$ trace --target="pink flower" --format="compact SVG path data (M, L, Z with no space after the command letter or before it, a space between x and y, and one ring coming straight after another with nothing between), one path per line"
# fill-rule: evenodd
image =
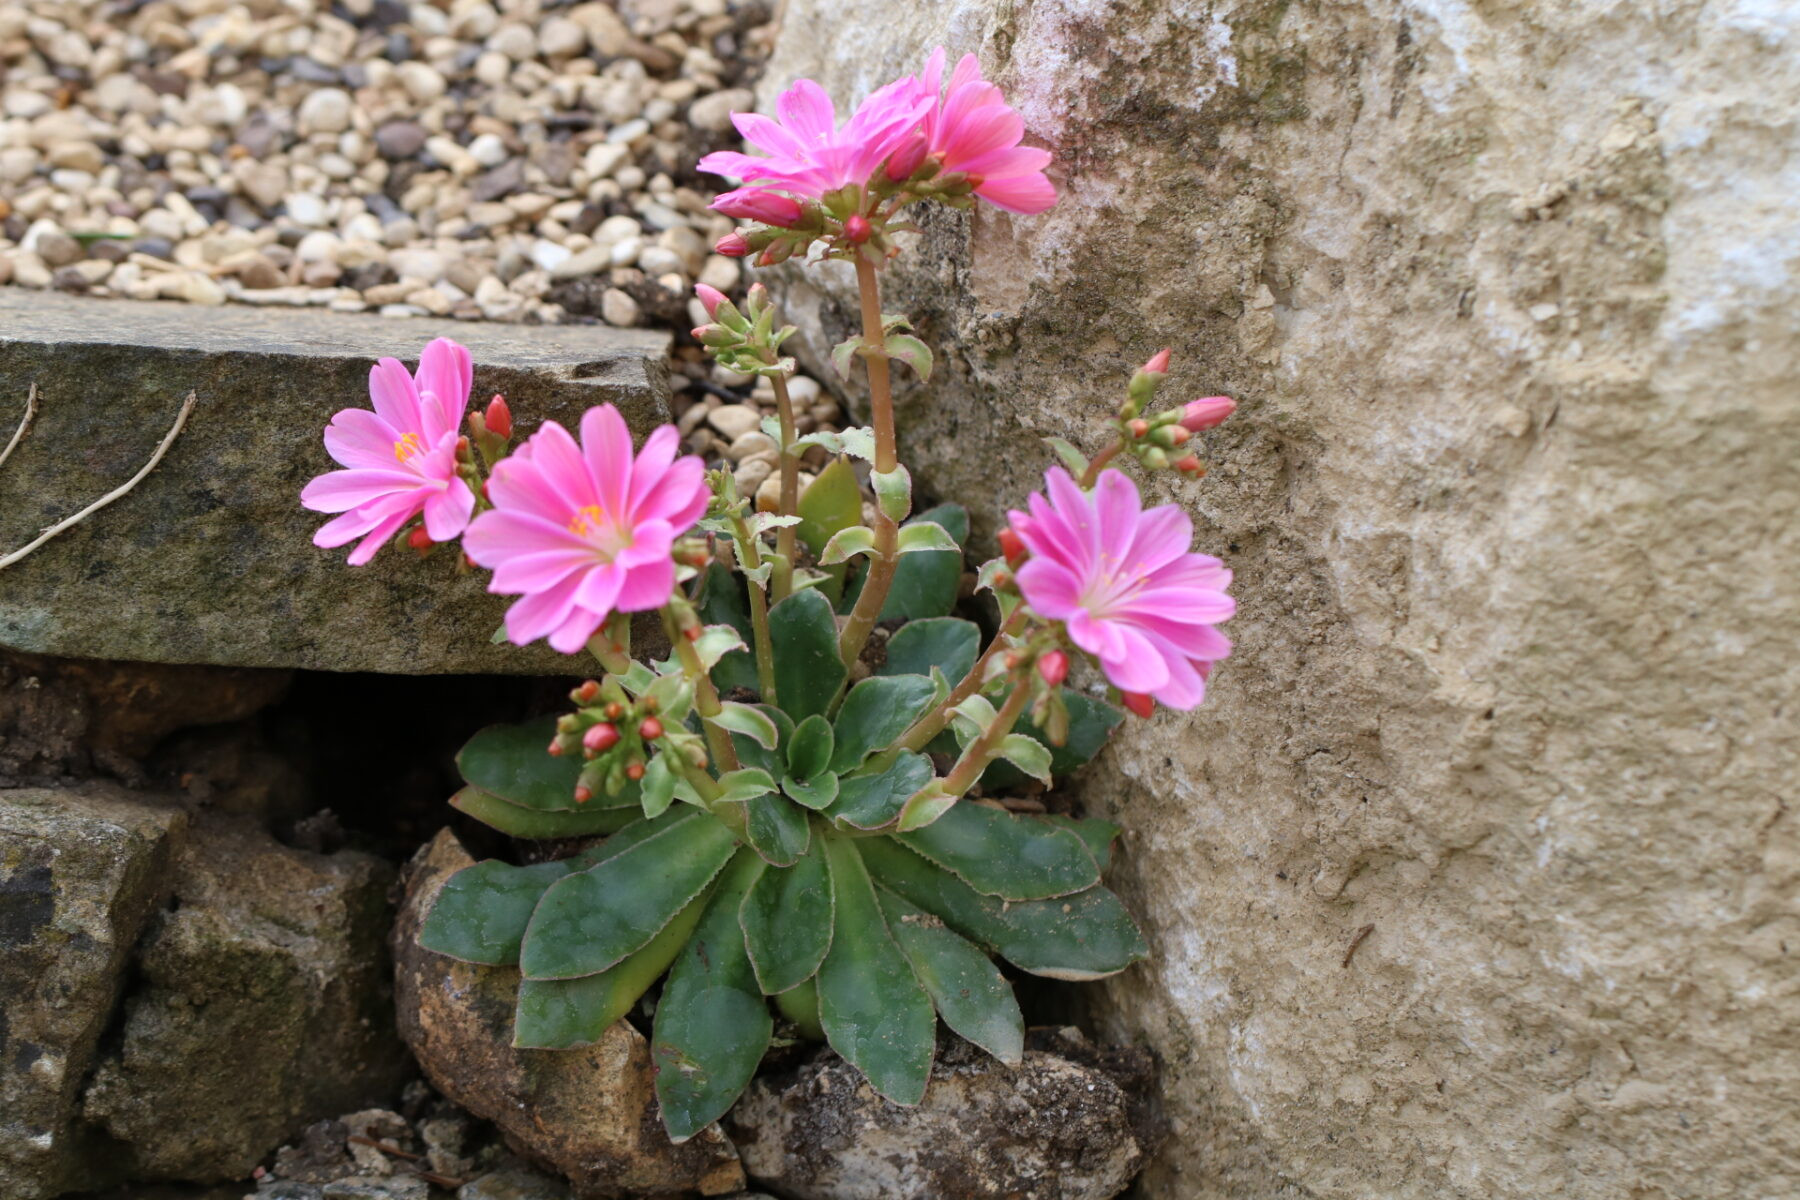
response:
M720 194L710 205L712 209L735 219L750 220L789 229L799 222L805 211L795 200L775 192L755 187L746 187Z
M1216 427L1232 415L1236 407L1236 401L1227 396L1214 396L1192 400L1185 405L1179 426L1193 432L1199 432Z
M734 124L747 141L766 153L767 157L720 151L703 157L697 166L703 171L744 180L756 188L776 189L806 199L817 199L848 184L863 184L919 127L934 98L921 92L918 81L910 77L892 82L869 96L840 128L836 123L836 111L829 97L814 80L800 79L777 99L778 121L753 113L733 113Z
M709 318L716 318L717 311L720 305L727 302L727 297L717 289L705 283L697 283L695 289L696 295L701 302Z
M492 471L487 493L495 507L475 518L462 542L472 561L494 571L490 592L523 596L506 613L508 639L520 646L543 636L561 653L578 653L612 611L631 612L655 609L667 602L675 583L671 544L703 515L710 497L699 457L675 457L679 436L673 426L658 427L634 458L626 424L613 405L591 408L582 418L580 446L558 423L549 422Z
M1232 575L1216 558L1187 551L1193 534L1190 520L1176 505L1166 505L1143 511L1137 488L1123 472L1104 470L1092 495L1083 492L1059 467L1045 474L1049 498L1038 492L1029 497L1029 514L1013 511L1008 519L1031 553L1016 577L1025 600L1038 615L1063 622L1076 646L1096 656L1109 680L1126 693L1146 693L1172 708L1191 709L1204 701L1206 676L1213 662L1229 655L1230 643L1214 626L1234 615L1235 603L1226 593Z
M458 473L456 448L473 381L470 352L453 341L439 337L425 348L415 377L395 358L382 358L369 374L372 409L344 409L334 415L323 436L330 456L347 469L320 475L303 488L301 504L314 511L343 514L321 527L313 537L314 545L330 548L363 538L347 559L351 565L364 565L400 528L422 512L427 535L437 543L455 538L467 525L474 506L474 494Z
M974 55L965 55L953 71L941 102L937 99L946 52L940 47L933 52L917 81L918 89L935 101L924 125L930 153L939 157L944 172L961 172L970 177L976 194L999 208L1022 214L1040 213L1056 203L1056 191L1042 171L1052 159L1048 151L1018 145L1024 131L1024 120L1004 100L999 87L982 79L980 66Z

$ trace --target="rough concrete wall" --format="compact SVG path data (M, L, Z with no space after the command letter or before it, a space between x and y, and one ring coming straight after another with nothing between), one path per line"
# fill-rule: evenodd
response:
M1201 539L1238 571L1237 647L1203 712L1134 724L1084 784L1087 799L1127 828L1118 881L1145 920L1157 957L1105 989L1104 1019L1165 1056L1177 1137L1140 1187L1152 1197L1774 1198L1800 1192L1800 833L1788 809L1797 767L1792 715L1800 621L1800 333L1793 319L1800 240L1800 9L1749 0L948 1L792 0L764 103L795 74L819 77L842 102L912 65L934 41L977 50L1057 157L1064 203L1043 218L943 215L896 279L891 302L960 348L905 416L927 488L973 506L981 532L1031 487L1045 460L1028 434L1064 433L1092 447L1132 365L1164 343L1178 352L1166 396L1232 392L1244 406L1208 443L1215 473L1200 486L1152 485L1190 505ZM848 330L842 293L790 284L790 302Z

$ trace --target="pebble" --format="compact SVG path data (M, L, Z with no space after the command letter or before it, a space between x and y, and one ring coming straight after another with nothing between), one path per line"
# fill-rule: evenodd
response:
M285 273L264 254L250 254L237 269L236 276L245 287L258 290L278 288L288 282Z
M749 405L737 404L727 404L711 410L706 421L730 443L752 431L760 429L762 415L759 410Z
M321 88L308 94L300 104L295 117L298 130L304 136L339 133L348 128L352 120L353 104L347 92L334 88Z
M417 156L424 147L428 135L424 127L413 120L396 120L383 123L377 128L374 135L376 146L383 158L390 160L408 160Z
M742 462L757 458L773 463L779 462L779 451L776 441L758 429L744 433L732 440L725 450L726 457L735 462Z
M688 115L690 122L696 127L709 132L720 133L728 132L733 128L731 117L732 112L753 112L755 108L755 95L748 89L729 89L698 98L689 106Z
M638 324L641 314L639 303L625 292L617 288L607 288L603 294L601 305L601 315L608 324L618 327L632 327Z

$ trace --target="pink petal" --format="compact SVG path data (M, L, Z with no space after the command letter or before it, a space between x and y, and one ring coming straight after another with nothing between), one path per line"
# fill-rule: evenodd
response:
M836 131L836 115L833 103L822 87L813 80L802 78L777 98L776 110L781 122L802 144L807 146L828 141Z
M1124 560L1131 562L1146 575L1151 575L1175 561L1188 551L1193 535L1191 519L1177 505L1161 505L1144 512L1137 522L1135 530L1126 534Z
M324 443L332 458L343 466L355 467L397 469L401 463L396 451L402 434L376 413L366 409L352 408L341 410L333 416L324 433Z
M627 575L614 601L614 607L620 612L636 612L656 609L668 602L675 585L673 563L665 556L660 560L632 568Z
M457 478L424 502L423 514L426 531L433 541L446 542L454 539L466 529L473 511L475 500L474 493L462 479Z
M630 569L669 558L674 536L673 527L662 519L636 523L632 531L633 543L620 551L613 561L622 567Z
M1043 212L1055 204L1057 195L1054 187L1042 173L1023 176L987 180L976 188L976 194L1001 209L1024 215L1031 215Z
M447 430L459 431L466 411L472 386L472 360L467 349L447 338L436 338L423 351L416 379L417 391L434 395L438 402L438 423L430 423L422 430L429 441L436 441Z
M580 421L582 452L590 475L598 489L600 509L615 520L627 519L626 501L630 491L633 460L629 430L617 410L610 403L589 408Z
M662 425L652 432L637 455L632 467L630 486L624 508L627 513L635 515L658 490L675 456L679 445L680 435L674 426Z
M584 507L602 503L595 482L581 448L567 430L554 421L546 421L531 439L530 471L523 474L521 481L546 511L558 511L565 516Z
M625 579L626 571L614 562L597 566L587 572L580 578L575 595L575 603L586 610L603 615L611 611Z
M495 564L489 590L501 594L524 594L548 590L562 584L571 574L595 565L595 557L591 550L551 549L510 556Z
M310 510L324 512L344 512L366 505L396 492L410 492L420 488L421 480L417 475L406 471L366 468L330 472L309 482L301 492L301 503Z
M1169 677L1169 664L1144 634L1126 623L1107 622L1117 639L1117 653L1099 655L1103 669L1111 682L1123 690L1152 693L1167 684Z
M417 505L395 501L394 510L377 520L368 533L347 558L347 564L354 566L365 565L413 516L417 511ZM373 509L379 510L379 506L369 506Z
M1186 711L1197 707L1205 700L1206 678L1186 659L1178 655L1165 659L1169 673L1168 682L1151 692L1157 701L1171 708Z
M494 569L515 557L552 552L561 552L580 555L590 562L596 557L593 547L562 524L519 509L497 508L482 513L473 520L463 538L463 548L478 565Z
M571 610L567 619L549 633L547 640L553 648L564 654L575 654L580 653L604 622L606 615L577 606Z
M1017 580L1026 600L1034 612L1053 620L1065 619L1082 608L1080 600L1081 580L1064 565L1044 557L1033 557L1018 569Z
M396 358L382 358L370 371L370 393L374 410L402 436L409 432L424 434L416 387L413 378Z
M524 645L546 635L566 622L573 608L581 577L575 576L541 592L528 593L508 609L505 620L508 638L515 644Z

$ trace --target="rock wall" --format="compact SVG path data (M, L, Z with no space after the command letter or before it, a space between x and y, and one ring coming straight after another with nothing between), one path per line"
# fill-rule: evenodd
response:
M1063 204L1042 218L940 214L892 281L888 306L918 315L945 369L905 412L923 487L975 509L979 543L1046 465L1034 437L1055 432L1094 447L1131 367L1164 343L1177 351L1165 397L1231 392L1244 406L1207 441L1214 472L1201 486L1151 485L1194 512L1200 541L1237 570L1236 647L1203 711L1134 724L1084 783L1087 802L1126 826L1119 883L1146 921L1156 959L1105 988L1106 1032L1140 1036L1164 1056L1175 1137L1139 1187L1145 1197L1775 1197L1800 1191L1800 833L1791 814L1800 488L1795 186L1800 180L1800 15L1781 4L1519 0L1137 0L952 0L934 5L792 0L763 101L798 74L818 77L843 103L915 64L934 42L977 51L1057 158ZM843 288L787 278L791 315L850 329Z

